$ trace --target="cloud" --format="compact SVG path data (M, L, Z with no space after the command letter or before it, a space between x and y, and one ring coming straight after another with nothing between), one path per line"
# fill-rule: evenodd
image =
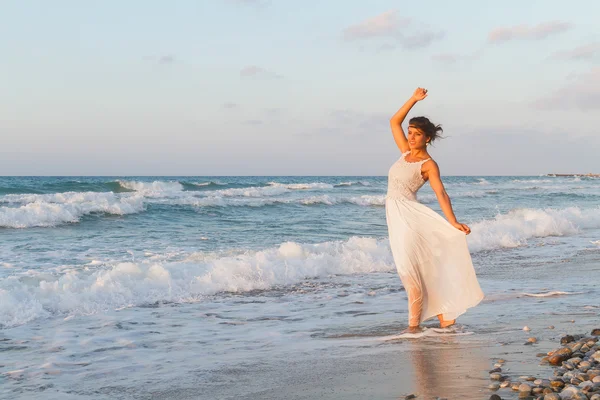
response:
M411 34L404 32L413 22L410 18L400 17L395 9L383 13L377 16L369 18L357 24L352 25L346 28L342 32L342 39L347 42L352 42L377 39L393 39L394 43L388 43L378 46L377 51L383 51L394 50L399 46L406 49L411 49L425 47L445 36L444 32L437 32L421 29L419 32Z
M262 120L250 119L252 120L248 120L244 121L245 124L250 125L255 125L253 126L262 125L264 122Z
M176 59L174 55L164 55L160 56L144 56L143 59L147 61L154 62L164 65L172 64L176 62Z
M351 41L377 37L397 37L399 34L399 29L410 24L411 20L407 18L399 18L397 10L389 10L375 17L369 18L360 23L347 27L343 32L343 36L346 41Z
M223 108L229 109L233 109L241 107L237 104L232 102L227 102L223 104Z
M588 72L576 75L573 79L574 81L550 94L537 100L532 103L532 107L542 110L563 110L576 109L584 111L600 110L600 67L594 67Z
M478 59L482 56L483 52L483 47L471 54L446 53L441 53L432 55L431 58L433 61L442 64L454 64L459 62L472 61Z
M549 22L541 23L535 26L520 25L511 27L505 27L497 28L491 31L488 36L488 41L493 43L514 40L539 40L547 38L549 36L567 31L573 26L570 23L561 21L551 21Z
M442 39L445 35L444 31L436 32L428 32L427 31L412 35L402 38L401 42L402 42L404 47L409 49L429 46L433 42L437 40Z
M267 79L275 79L282 78L282 76L277 74L273 72L257 66L245 66L240 72L240 76L243 78Z
M558 60L589 60L593 59L597 56L600 56L600 42L596 42L586 45L577 47L573 49L564 51L560 51L553 54L550 58Z
M158 58L158 63L161 64L171 64L175 62L175 57L172 55L163 55Z

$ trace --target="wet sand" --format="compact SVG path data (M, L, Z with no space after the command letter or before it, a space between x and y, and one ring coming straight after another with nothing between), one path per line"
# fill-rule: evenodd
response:
M450 399L488 399L493 392L505 399L517 399L519 394L505 387L496 392L490 390L489 372L499 359L504 359L503 374L517 380L519 376L552 377L552 367L540 365L537 354L555 349L560 338L564 334L589 333L594 325L600 325L597 310L592 317L585 309L579 320L574 323L562 316L554 318L554 329L548 329L548 316L526 319L531 331L523 331L523 325L517 324L499 332L462 336L449 335L411 339L384 341L379 338L337 339L339 346L324 351L281 354L277 357L267 357L254 363L244 363L207 372L193 387L150 394L153 399L304 399L403 399L413 393L420 399L434 399L438 397ZM525 344L530 336L538 339L536 344Z

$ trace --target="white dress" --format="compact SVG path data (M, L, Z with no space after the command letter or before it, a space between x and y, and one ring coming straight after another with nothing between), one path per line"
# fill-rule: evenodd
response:
M404 157L411 152L407 150L390 169L388 177L388 190L386 198L386 215L391 249L398 273L408 296L409 302L409 325L414 326L439 314L443 314L443 320L454 320L469 308L478 304L485 297L477 280L464 233L453 226L438 213L417 201L416 194L425 182L421 174L421 165L430 159L414 162L407 162Z

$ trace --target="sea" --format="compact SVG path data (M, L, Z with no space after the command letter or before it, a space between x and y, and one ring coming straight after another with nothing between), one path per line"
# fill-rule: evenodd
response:
M176 177L123 176L117 177L0 177L0 398L62 399L101 398L170 398L166 392L179 388L176 396L193 398L258 388L262 382L239 378L244 366L258 369L272 360L300 360L327 354L348 354L381 336L396 334L407 325L406 295L396 272L389 246L384 208L387 178L383 176L310 176ZM600 179L583 176L450 176L442 178L459 221L472 227L467 241L486 300L460 319L475 335L498 331L516 319L530 314L588 312L598 318L600 242ZM426 183L417 200L441 213L434 193ZM563 295L558 303L544 300Z

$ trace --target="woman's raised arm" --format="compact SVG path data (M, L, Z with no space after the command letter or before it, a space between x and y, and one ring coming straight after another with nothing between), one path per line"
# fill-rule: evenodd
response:
M390 124L394 139L399 149L404 153L409 150L409 145L401 125L411 108L419 101L427 97L427 90L422 88L417 88L414 93L408 101L394 114L390 120Z

